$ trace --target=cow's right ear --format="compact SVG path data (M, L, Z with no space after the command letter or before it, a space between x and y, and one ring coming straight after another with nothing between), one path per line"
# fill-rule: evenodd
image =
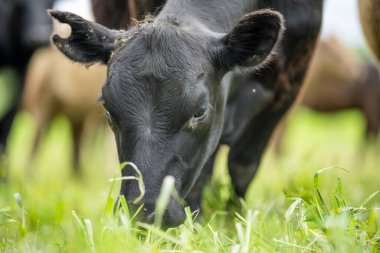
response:
M210 51L215 62L223 71L228 71L235 67L239 67L258 68L270 60L275 50L274 49L282 36L284 29L284 18L280 13L270 10L260 10L245 15L241 18L234 28L222 38L215 41Z
M115 47L114 44L115 40L121 35L121 31L117 31L109 29L97 23L86 20L79 16L69 12L54 11L50 10L48 12L50 16L61 23L68 24L71 28L71 33L69 37L63 38L56 34L52 35L52 41L57 48L70 59L74 61L90 65L97 62L107 64Z

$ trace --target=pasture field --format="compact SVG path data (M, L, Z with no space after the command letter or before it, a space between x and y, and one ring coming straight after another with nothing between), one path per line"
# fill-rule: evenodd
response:
M8 159L4 162L9 168L8 183L0 183L0 252L228 252L380 252L380 194L375 193L380 190L380 141L364 144L362 136L365 127L361 115L354 111L330 115L322 115L300 108L291 113L285 133L282 155L278 158L270 148L264 157L259 173L251 185L244 202L234 196L226 170L226 155L229 149L224 146L219 154L213 178L205 191L203 215L195 221L189 211L185 224L173 229L162 230L155 226L137 223L125 211L113 216L113 204L120 184L109 182L117 173L112 139L108 141L110 133L101 133L86 144L82 163L83 171L80 177L72 175L70 130L64 118L57 119L44 139L38 157L32 162L28 160L34 130L28 116L22 113L18 116L11 136Z

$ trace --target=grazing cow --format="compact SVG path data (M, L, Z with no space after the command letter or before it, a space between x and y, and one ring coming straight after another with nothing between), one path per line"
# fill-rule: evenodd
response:
M153 222L156 202L164 176L171 175L175 178L175 187L181 197L185 198L193 210L198 209L205 180L211 174L215 153L220 144L227 144L232 147L228 157L229 170L236 193L242 198L256 172L269 138L277 124L295 100L301 87L318 38L322 16L323 0L221 0L199 1L169 0L155 19L147 19L127 31L112 30L68 12L52 11L51 16L62 23L70 25L73 31L67 39L54 34L51 41L70 59L89 65L98 62L108 64L107 80L102 89L102 100L111 127L114 131L120 162L128 161L136 163L143 177L146 191L142 199L138 199L140 193L137 181L122 181L120 192L126 199L132 210L143 203L144 208L140 218L146 222ZM175 226L184 221L185 213L179 201L173 198L167 207L163 220L165 226ZM122 171L122 176L133 176L136 172L128 165ZM278 43L285 27L286 29L282 43Z
M367 42L369 46L373 52L380 63L380 12L379 14L380 6L380 0L358 0L359 6L359 13L363 31Z
M23 88L24 78L27 64L34 50L41 46L48 45L51 31L51 23L46 13L46 9L52 6L54 0L0 0L0 68L5 67L9 67L14 69L19 77L19 82L13 85L17 85L17 95L9 109L6 113L4 117L0 119L0 155L4 151L8 135L14 118L17 111Z
M136 21L148 13L155 13L165 4L166 0L92 0L92 8L95 18L98 23L108 27L116 29L125 28L129 26L135 25Z
M80 166L79 162L80 148L84 135L84 129L90 126L94 130L105 125L104 119L101 106L96 102L100 95L101 88L106 78L106 68L98 64L90 67L89 69L72 62L59 52L56 48L48 47L36 51L31 58L26 77L25 85L25 89L22 100L22 108L31 114L36 124L37 130L33 147L33 157L36 152L43 133L56 115L63 115L67 118L73 133L74 168L77 172Z

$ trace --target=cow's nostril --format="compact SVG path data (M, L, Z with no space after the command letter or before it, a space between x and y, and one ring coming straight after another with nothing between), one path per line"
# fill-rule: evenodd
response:
M185 220L186 216L183 208L179 209L168 209L165 213L163 217L163 226L168 228L172 227L176 227L182 224Z

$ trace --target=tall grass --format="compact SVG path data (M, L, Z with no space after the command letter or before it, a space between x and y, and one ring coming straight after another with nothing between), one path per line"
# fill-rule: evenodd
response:
M234 195L226 169L226 155L229 149L225 147L219 152L213 178L205 190L203 203L204 211L200 217L186 208L186 222L179 227L165 230L160 227L160 215L153 225L137 222L124 199L120 199L121 209L113 214L113 204L116 200L120 179L119 171L104 171L104 161L109 164L104 146L105 133L100 136L84 159L82 179L75 178L70 174L71 166L70 131L64 119L58 120L46 137L39 156L32 165L27 161L33 129L23 127L30 122L25 115L18 118L11 140L8 164L10 168L9 184L0 184L0 252L380 252L379 186L378 159L379 145L375 143L367 145L362 142L363 123L356 111L333 116L323 116L299 109L293 115L285 135L283 156L278 158L269 150L265 157L258 175L250 187L245 200L239 199ZM174 193L172 179L168 178L162 189L157 212L161 215L170 195Z

